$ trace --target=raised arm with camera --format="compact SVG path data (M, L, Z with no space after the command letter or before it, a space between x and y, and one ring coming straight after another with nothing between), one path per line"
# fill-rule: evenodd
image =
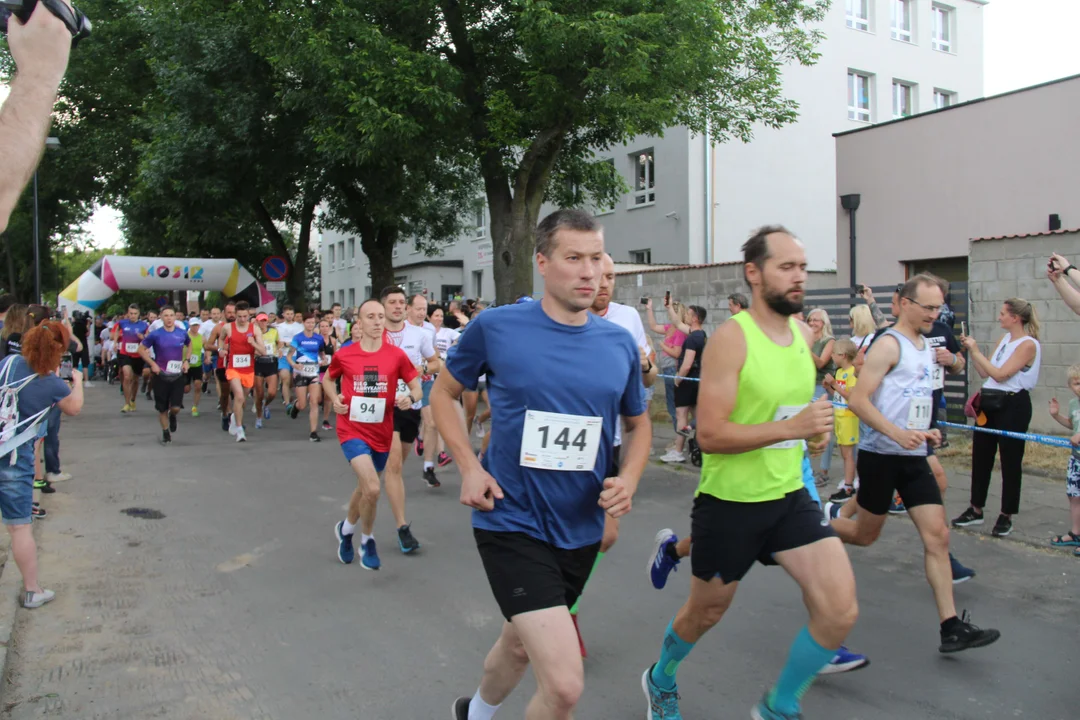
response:
M25 24L14 16L8 18L8 44L17 68L8 96L0 110L0 167L5 169L0 175L0 232L4 231L17 201L37 165L43 151L59 86L65 72L72 44L72 34L65 22L43 6L37 6Z

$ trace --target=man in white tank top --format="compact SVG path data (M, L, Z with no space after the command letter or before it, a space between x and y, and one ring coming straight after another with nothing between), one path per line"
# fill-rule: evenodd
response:
M858 472L861 482L855 501L859 506L856 519L833 518L833 528L845 543L869 547L879 536L895 491L899 491L924 544L926 573L934 595L941 623L939 652L948 653L989 645L1001 636L997 630L982 630L956 616L949 553L949 535L939 487L927 461L927 443L940 444L940 431L930 428L933 389L932 370L936 355L922 333L929 331L944 302L943 291L933 276L916 275L901 288L897 323L871 346L848 406L869 428L859 443Z

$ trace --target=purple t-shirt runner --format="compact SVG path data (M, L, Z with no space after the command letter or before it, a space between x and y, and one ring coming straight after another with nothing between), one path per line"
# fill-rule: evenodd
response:
M153 350L156 363L160 366L163 374L172 375L180 375L182 371L183 347L190 344L190 338L186 331L176 325L171 332L162 327L149 334L142 342L144 346Z

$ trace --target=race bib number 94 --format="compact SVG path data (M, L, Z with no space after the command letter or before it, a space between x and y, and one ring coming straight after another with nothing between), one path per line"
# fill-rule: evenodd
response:
M591 471L595 466L602 430L603 418L526 410L519 464L524 467L558 471Z
M349 419L354 422L361 423L380 423L384 420L386 402L384 398L370 398L358 396L351 397Z

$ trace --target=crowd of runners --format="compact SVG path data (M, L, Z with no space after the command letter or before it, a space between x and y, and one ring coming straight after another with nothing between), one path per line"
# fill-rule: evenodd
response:
M897 288L891 302L895 322L858 347L847 339L823 346L814 316L802 322L806 261L803 245L782 226L761 228L743 247L749 298L734 294L728 301L733 316L706 338L706 310L663 298L670 323L657 324L650 299L642 299L648 328L665 338L654 346L638 308L614 302L615 267L593 215L559 210L538 226L536 258L544 283L542 297L486 310L481 303L436 305L393 285L346 314L338 304L325 313L256 313L243 301L183 318L170 306L143 315L134 304L123 318L93 320L103 375L121 386L124 413L137 413L140 392L155 404L164 445L172 444L187 397L196 418L203 398L215 396L222 429L238 444L276 418L287 425L306 413L305 433L312 443L332 429L357 482L344 517L333 526L338 561L375 571L382 566L374 530L379 495L387 493L399 552L410 555L420 547L406 517L403 464L411 451L422 458L425 485L440 488L437 469L456 461L461 477L460 502L472 508L476 547L505 624L486 661L477 691L454 702L454 720L490 720L531 664L538 683L527 718L570 718L583 690L585 645L576 624L583 593L599 561L613 548L652 450L651 397L663 375L678 439L660 459L682 463L690 441L702 459L687 538L660 529L647 565L650 581L659 590L687 556L691 566L689 598L660 634L659 654L640 677L649 720L680 720L677 669L698 641L726 615L740 582L756 563L781 566L800 586L808 618L775 682L750 712L758 720L801 718L800 701L816 676L865 668L870 660L843 645L858 616L856 579L844 545L873 544L899 494L924 546L926 572L940 620L938 651L950 653L992 644L1000 633L976 627L954 605L953 584L975 575L951 558L944 505L945 476L932 451L942 440L932 411L942 375L963 368L963 356L934 326L945 300L941 281L919 274ZM830 450L835 435L847 468L845 484L822 508L810 460ZM836 373L819 374L825 354L833 361Z

